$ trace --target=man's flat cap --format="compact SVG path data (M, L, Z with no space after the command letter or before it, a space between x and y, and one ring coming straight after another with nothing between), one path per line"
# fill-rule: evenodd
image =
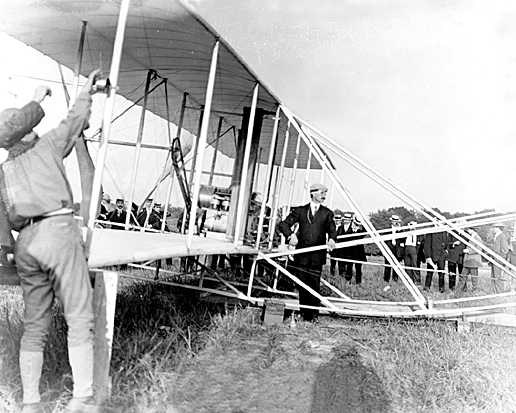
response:
M310 186L310 192L315 192L320 190L325 191L329 190L328 189L325 185L319 183L315 183Z

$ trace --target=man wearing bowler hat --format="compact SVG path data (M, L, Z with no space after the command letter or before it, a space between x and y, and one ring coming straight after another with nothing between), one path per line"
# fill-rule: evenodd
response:
M63 160L70 152L83 131L88 126L94 83L99 71L94 71L89 76L68 115L57 127L40 137L30 128L17 135L6 138L0 132L0 146L9 152L7 160L0 167L0 194L10 227L19 233L16 241L15 258L24 300L24 332L21 340L19 361L23 393L23 413L44 411L40 401L39 385L43 362L43 353L51 320L54 297L61 301L68 328L68 354L74 383L72 399L65 408L67 412L91 412L98 408L93 399L93 317L92 294L81 231L73 217L73 204L71 188L66 176ZM8 109L0 113L0 131L4 128L18 109Z
M279 225L279 231L289 240L289 245L302 248L324 245L331 251L335 248L336 230L333 212L322 204L326 200L327 189L324 185L316 183L310 186L310 202L306 205L293 208L290 213ZM319 293L322 267L326 262L326 248L308 253L294 254L294 262L288 266L292 273L316 292ZM320 306L320 300L300 286L299 299L300 305L313 306ZM301 314L305 321L316 321L319 312L313 309L301 308ZM291 230L295 223L299 223L298 235Z

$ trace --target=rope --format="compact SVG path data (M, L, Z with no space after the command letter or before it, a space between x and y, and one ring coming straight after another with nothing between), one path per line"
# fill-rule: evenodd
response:
M384 263L378 263L366 261L362 261L342 258L330 257L330 260L341 262L347 262L351 263L368 265L373 266L392 267L392 265ZM461 277L465 277L468 275L463 275L459 273L455 273L451 272L445 270L433 269L428 268L428 262L427 264L427 268L415 267L400 265L403 269L422 271L429 271L437 273L442 273L448 275L455 275ZM507 278L494 278L495 280L504 281L511 281ZM480 275L473 276L475 275L467 274L472 277L481 278Z

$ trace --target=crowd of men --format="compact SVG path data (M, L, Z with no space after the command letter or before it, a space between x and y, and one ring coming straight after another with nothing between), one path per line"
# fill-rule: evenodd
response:
M466 291L469 283L473 292L478 286L478 268L483 264L480 255L446 232L441 232L418 236L412 235L402 236L403 232L412 230L417 224L416 220L407 222L404 231L399 231L403 224L399 215L393 215L389 218L391 234L401 234L396 238L385 242L394 257L403 265L408 276L417 284L422 284L425 290L430 290L436 277L439 291L445 293L447 277L449 290ZM367 261L364 243L348 247L339 248L329 253L331 274L338 274L351 284L354 275L356 284L362 284L363 266ZM288 218L278 224L279 233L285 235L291 247L297 248L301 245L316 245L314 239L320 244L323 233L326 238L333 233L328 229L313 226L312 222L307 223L297 215L301 207L293 208ZM134 203L130 223L147 229L162 230L163 212L159 203L154 203L152 199L147 199L140 211ZM350 211L342 214L332 215L335 228L335 241L338 237L348 241L359 239L365 236L366 232L358 216ZM119 198L113 206L110 196L104 192L98 219L106 221L106 226L116 229L125 229L127 210L124 199ZM314 268L326 263L326 255L320 254L301 255L294 260L298 268L290 267L296 273L318 271ZM503 224L495 224L494 251L506 259L512 251L510 237ZM247 233L254 245L261 203L251 198ZM398 282L400 276L385 257L385 266L383 271L384 291L389 291L392 282ZM229 266L239 272L248 270L252 265L239 255L228 257ZM493 291L497 292L501 290L503 285L501 271L497 266L491 266ZM314 198L322 199L316 194L328 191L324 185L314 184L311 188L311 205L316 202ZM211 263L211 268L216 269L224 266L223 256L216 256ZM301 233L302 243L290 242L292 232L296 238L302 229L310 228L309 233ZM473 228L465 229L475 240L482 242L481 238ZM263 275L263 266L258 266L259 273ZM262 233L262 238L267 239L266 233ZM324 206L324 210L334 213ZM266 224L269 217L266 213ZM420 266L426 264L425 269ZM300 279L307 278L301 275ZM169 230L165 224L165 230ZM314 285L318 291L318 285Z
M325 249L294 255L288 264L288 269L302 282L312 289L312 292L304 288L299 288L300 302L309 307L319 306L319 299L312 293L320 290L320 276L329 256L331 274L338 274L351 284L354 275L356 284L362 284L363 268L367 263L365 243L333 250L337 238L348 241L356 240L366 236L366 232L358 216L351 212L336 215L324 205L327 189L323 184L313 184L310 189L310 202L305 205L292 208L287 217L278 224L277 231L283 235L291 248L302 248L318 246L328 243L329 254ZM430 290L434 279L437 278L439 292L445 292L447 278L449 290L467 291L469 284L474 292L478 286L478 270L482 263L481 256L446 232L440 232L417 236L409 233L405 237L402 232L408 232L416 227L417 222L412 220L402 229L403 222L398 215L391 215L390 220L390 233L398 236L385 242L395 259L401 264L412 281L423 286L425 290ZM139 212L134 205L132 215L137 218L130 221L142 227L160 230L163 218L160 204L148 199ZM111 203L109 195L104 194L99 218L107 221L111 227L123 229L126 219L124 199L117 199L115 208ZM502 224L497 224L495 228L494 251L506 258L511 252L509 237ZM257 194L258 202L252 197L249 214L247 234L254 245L261 202ZM385 283L384 291L389 291L393 282L398 282L399 276L387 258L384 258L383 279ZM252 262L239 255L230 255L227 259L229 266L237 272L249 272ZM492 284L495 292L502 290L501 273L498 267L492 266ZM225 260L223 256L214 256L210 265L214 270L223 268ZM306 320L316 319L318 311L308 308L300 311ZM480 237L474 229L465 229L473 239L482 242ZM264 273L264 265L257 265L259 275ZM269 218L266 213L266 224ZM264 233L262 238L267 239Z
M468 247L453 236L446 232L440 232L417 236L412 234L403 237L403 232L411 231L417 226L417 221L409 221L405 229L401 231L402 221L398 215L392 215L390 219L391 233L399 236L385 243L392 254L405 268L407 275L417 284L423 284L425 290L430 290L435 275L437 275L439 292L443 293L446 289L445 280L448 274L448 290L457 290L461 292L468 290L468 283L471 287L474 292L478 287L478 270L482 265L481 255L473 249ZM352 247L342 248L330 254L331 263L330 270L333 275L337 263L335 258L340 258L345 261L338 262L339 268L339 275L345 274L346 280L351 281L352 275L352 266L354 261L366 261L364 246L360 245ZM493 251L507 260L512 252L510 234L503 223L494 224ZM337 217L337 231L338 235L357 233L355 237L346 237L346 240L356 239L363 235L365 231L358 220L350 213L345 213L342 217ZM383 280L387 284L383 290L387 292L390 288L390 282L398 282L398 275L388 260L384 257L385 263ZM494 292L499 292L503 285L501 268L491 264L491 281ZM362 277L362 263L355 262L356 270L356 283L360 285ZM482 239L472 227L464 230L476 241L482 243ZM420 266L426 262L425 272ZM423 271L427 275L423 281Z
M93 71L66 117L55 129L39 137L33 129L45 115L40 104L50 92L47 88L37 89L33 100L21 109L7 109L0 113L0 147L9 150L8 159L0 166L0 247L1 257L14 253L24 299L24 331L21 341L19 362L23 393L23 413L41 412L39 385L43 363L43 351L47 339L52 307L55 296L61 301L68 328L68 355L74 383L72 398L66 407L67 412L82 412L97 411L93 394L93 318L92 291L80 228L73 216L74 207L70 185L66 176L63 160L70 152L89 122L94 84L99 71ZM335 220L334 213L324 205L328 188L316 182L310 188L310 201L304 205L291 208L289 213L277 226L290 247L304 250L293 255L286 268L299 280L299 301L303 320L316 321L321 298L319 294L322 269L330 255L330 268L351 283L354 268L356 284L362 283L362 265L367 262L364 244L335 249L338 236L354 241L366 235L358 216L347 213ZM402 222L399 216L391 215L391 233L402 235L386 242L396 260L404 263L408 274L415 283L422 283L420 264L426 262L427 268L424 288L429 289L436 271L439 291L445 292L445 269L447 264L449 289L466 289L469 277L474 290L478 284L478 269L482 263L480 254L443 232L430 234L420 237L400 232ZM163 229L163 214L160 205L149 198L140 210L137 205L131 205L129 224L156 230ZM113 229L124 229L127 221L128 207L124 199L119 198L112 205L110 196L104 192L98 218ZM497 226L494 235L494 251L504 258L514 253L503 226ZM399 276L385 260L384 280L386 284L397 281ZM500 287L501 269L492 266L492 281L496 292ZM251 203L255 216L259 209L259 198L254 196ZM473 229L467 228L469 235L480 243L481 239ZM12 245L11 229L18 232L16 244ZM254 220L250 225L250 233L257 233ZM408 224L409 229L417 224L411 220ZM461 278L457 287L457 274Z
M310 289L306 289L301 283L299 290L299 300L302 315L305 320L316 320L318 315L316 308L320 303L319 293L322 269L329 254L331 275L338 267L338 275L342 276L350 283L353 277L353 266L356 284L362 284L362 266L367 263L364 243L335 249L337 238L348 241L357 240L365 236L366 231L356 215L350 212L335 216L332 211L322 204L326 199L327 188L320 184L315 184L310 187L310 202L305 205L292 208L288 216L279 223L279 230L292 248L307 248L306 252L295 254L292 262L288 262L288 270ZM390 232L393 236L386 244L393 256L403 267L409 277L417 284L423 284L425 290L430 290L435 275L437 275L439 292L444 293L446 276L448 276L448 287L450 291L456 290L460 294L468 290L470 284L472 292L478 288L479 272L482 262L478 249L466 245L445 231L418 236L411 232L417 225L417 221L409 221L403 230L402 221L398 215L391 215L390 220ZM503 224L495 224L494 228L493 251L513 263L510 235ZM385 256L383 276L385 284L384 291L389 291L391 282L398 282L399 275ZM494 292L500 292L504 284L500 268L491 264L491 281ZM470 238L481 244L483 240L473 228L464 228ZM328 248L320 249L325 243ZM426 269L420 266L426 262ZM422 279L423 272L427 275Z
M131 215L129 221L130 228L134 229L136 227L161 231L163 222L163 213L161 204L153 202L153 198L148 198L140 210L137 205L133 203L131 210ZM99 223L99 226L120 230L124 230L127 218L127 206L125 200L121 198L116 199L115 205L111 202L111 198L109 194L103 192L99 214L96 219L99 221L105 221L105 223ZM165 221L164 230L169 230Z

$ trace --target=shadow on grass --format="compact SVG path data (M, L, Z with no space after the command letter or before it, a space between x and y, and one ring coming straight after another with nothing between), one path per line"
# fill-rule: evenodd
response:
M311 413L367 412L384 413L390 411L390 400L379 377L373 369L363 364L359 353L354 346L350 350L336 348L334 356L327 362L319 366L316 371L312 398Z

